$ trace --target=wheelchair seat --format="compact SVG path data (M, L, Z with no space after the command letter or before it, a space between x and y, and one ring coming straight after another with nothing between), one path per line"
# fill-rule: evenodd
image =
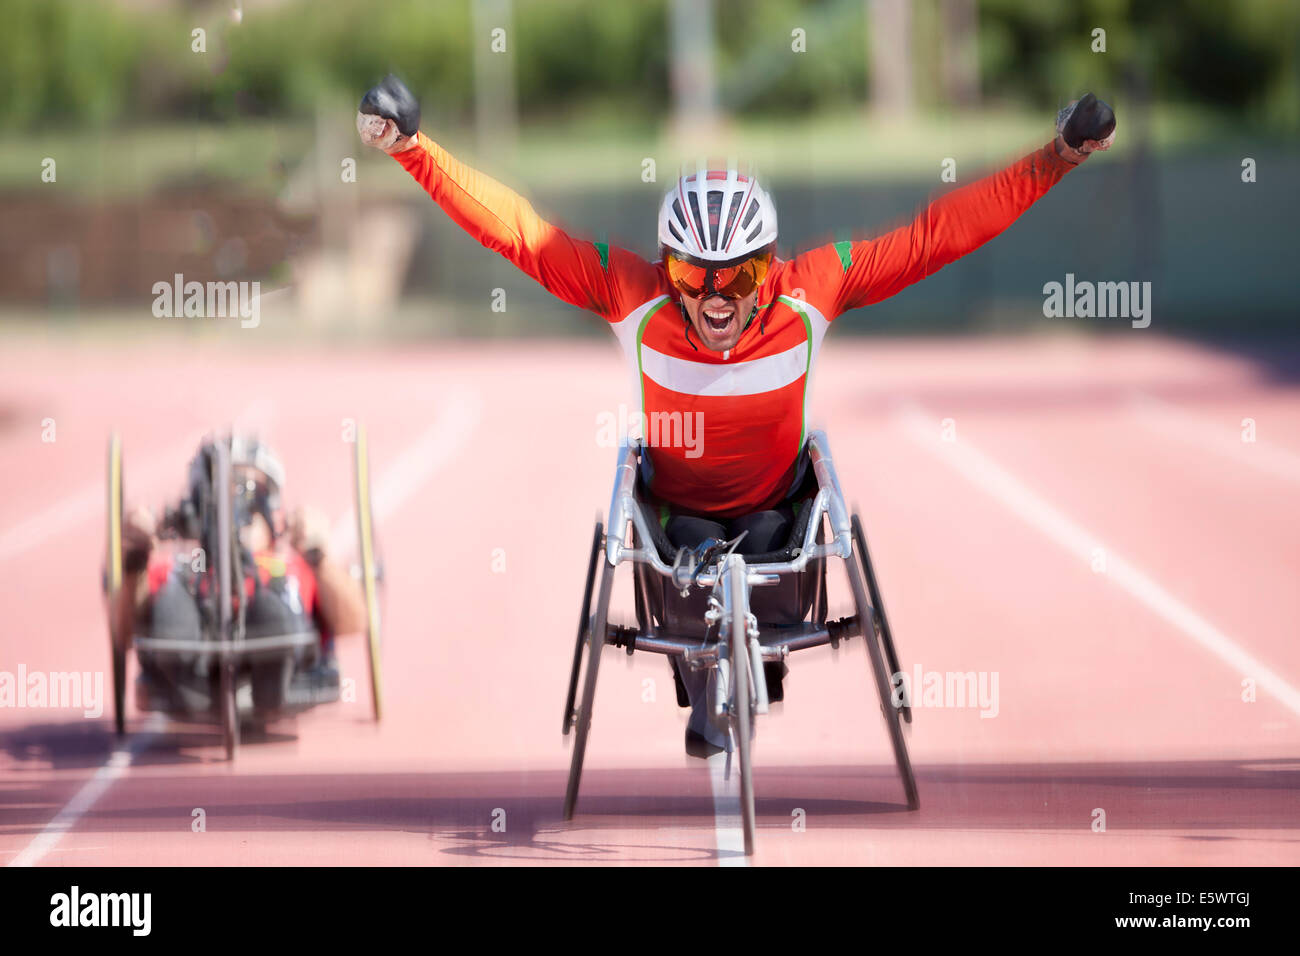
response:
M780 563L792 560L803 542L812 510L812 501L815 496L815 490L804 497L793 499L794 517L785 544L778 550L755 554L744 554L747 564ZM655 507L639 481L636 495L638 504L645 515L653 543L661 559L669 565L673 563L679 549L669 539ZM687 546L693 546L700 542L692 542Z
M807 445L799 453L795 466L791 490L784 502L793 506L794 517L783 547L767 552L750 554L744 551L743 541L740 550L748 564L783 563L792 560L803 541L818 488ZM670 540L656 510L657 499L650 489L646 476L654 470L647 458L648 450L643 448L636 472L634 496L646 519L654 545L661 559L671 566L679 549ZM695 546L699 541L684 542L689 547Z
M751 610L761 625L768 628L793 626L806 619L824 572L824 559L817 559L809 563L804 573L787 575L777 584L756 588L751 595ZM648 610L655 623L673 632L704 638L706 630L703 617L707 605L708 593L695 587L684 598L670 580L651 571L645 565L637 565L638 585L645 597ZM793 497L794 517L784 546L778 550L760 554L744 554L747 565L789 562L794 559L807 531L817 489L806 485L800 490L807 493ZM679 549L669 540L650 493L639 474L635 490L636 500L644 515L653 544L662 560L671 567ZM819 528L816 537L818 544L824 540L823 529Z

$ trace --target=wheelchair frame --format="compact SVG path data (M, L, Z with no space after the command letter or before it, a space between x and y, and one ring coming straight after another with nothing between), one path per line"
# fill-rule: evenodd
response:
M864 621L871 620L871 639L865 643L909 811L919 809L919 798L901 725L912 720L909 706L892 703L892 677L901 670L860 521L846 506L824 432L813 431L806 445L818 487L802 540L789 561L748 564L740 554L726 554L685 581L660 556L635 492L642 445L625 443L619 449L610 513L610 534L605 534L598 520L593 539L564 715L563 734L576 730L564 807L564 819L573 818L592 716L600 654L606 644L676 657L684 667L718 669L715 713L728 718L732 743L739 758L745 854L752 854L756 827L750 753L752 718L768 711L768 695L762 663L783 661L791 652L865 635ZM651 622L647 613L646 574L667 578L684 597L692 586L709 590L705 639L673 632ZM818 573L810 619L796 625L760 627L750 608L750 588L778 584L788 575ZM607 620L615 570L626 561L635 568L637 627L613 625ZM857 612L840 620L826 621L825 574L830 556L844 560ZM581 706L574 708L585 646L587 650ZM830 522L831 540L818 541L824 519ZM595 589L597 564L601 566L599 590ZM634 532L631 545L626 539L629 528Z

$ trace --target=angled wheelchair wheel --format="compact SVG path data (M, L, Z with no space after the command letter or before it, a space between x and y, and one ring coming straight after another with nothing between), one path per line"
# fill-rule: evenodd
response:
M372 695L372 710L374 719L377 723L382 718L383 702L381 647L381 620L378 592L378 563L376 555L367 436L366 429L358 424L354 449L354 484L355 498L354 507L358 523L358 548L366 613L368 666Z
M577 797L591 722L600 657L604 646L608 622L608 613L616 568L606 560L600 560L601 576L594 612L590 615L585 638L587 649L587 662L581 702L574 718L575 739L564 804L564 820L572 819Z
M239 750L239 720L237 706L237 659L230 644L235 638L235 623L233 602L234 576L234 524L232 504L232 477L229 446L217 441L212 466L212 482L217 550L215 588L217 632L223 647L217 656L219 704L219 712L226 758L232 761Z
M591 602L600 553L603 545L603 526L599 519L596 523L590 552L581 610L577 631L564 713L562 733L567 736L576 719L576 714L574 708L581 667L582 652L586 635L590 622Z
M888 671L881 641L876 635L874 611L868 597L866 578L860 556L866 553L859 548L859 553L852 554L847 563L857 616L862 625L864 641L867 647L872 672L880 700L881 711L889 732L897 767L909 810L919 809L919 795L902 728L902 719L899 709L893 705L891 674L897 671ZM854 524L859 532L860 525L855 516Z
M119 436L114 432L109 441L107 468L107 525L105 573L105 589L108 600L114 706L114 724L117 737L125 734L126 660L125 642L128 635L118 635L115 611L117 598L123 581L123 536L124 513L122 444Z
M238 753L239 741L239 720L237 706L237 688L235 676L235 666L233 661L223 661L221 665L220 688L220 713L225 756L228 761L233 761Z
M746 598L745 569L742 563L733 563L729 565L731 605L728 616L728 640L732 691L729 713L740 771L740 802L745 856L753 855L756 833L756 818L752 766L752 738L755 675L751 671L751 657L748 644L748 607Z
M860 517L854 513L851 522L853 538L861 558L871 604L875 612L874 619L875 627L882 642L892 686L892 675L900 673L901 669L892 634L870 556L864 531ZM901 717L908 723L912 723L912 714L910 705L906 704L900 709Z

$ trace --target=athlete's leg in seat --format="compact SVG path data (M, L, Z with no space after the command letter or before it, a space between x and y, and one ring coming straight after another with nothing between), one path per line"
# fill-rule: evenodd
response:
M678 548L693 548L706 539L711 537L721 539L726 539L726 527L720 522L692 515L670 514L665 526L665 532L671 544Z
M787 544L794 518L792 506L783 503L777 509L754 512L732 520L728 532L729 538L734 538L745 532L745 537L737 547L738 553L745 555L764 554L782 549Z

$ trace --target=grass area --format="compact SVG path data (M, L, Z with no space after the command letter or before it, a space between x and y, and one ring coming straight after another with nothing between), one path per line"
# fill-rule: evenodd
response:
M959 171L996 162L1045 141L1051 133L1051 117L1035 112L987 111L976 114L926 115L903 121L851 111L819 114L807 118L734 122L695 137L635 118L584 114L553 116L520 125L514 148L479 152L472 129L427 130L455 154L501 178L533 188L615 187L641 181L644 159L654 158L659 183L674 178L680 163L700 157L746 157L770 178L812 181L936 177L943 158L956 158ZM136 195L193 181L217 181L260 194L282 194L305 159L315 157L332 173L344 157L358 158L369 189L404 196L409 188L403 175L357 142L348 106L339 105L316 124L308 120L261 120L228 125L186 124L91 131L56 130L30 135L0 132L0 189L40 189L42 162L48 156L57 162L57 185L75 195L103 197ZM1260 136L1199 111L1163 107L1150 115L1150 144L1158 151L1210 146L1221 151L1260 143ZM1121 107L1116 153L1121 155L1137 145L1128 123L1133 122Z
M7 132L0 135L0 189L58 189L76 194L105 197L142 194L198 179L232 182L253 192L280 189L288 172L301 161L310 147L306 125L266 121L236 125L209 125L189 124L94 131L57 130L20 136ZM57 181L51 185L41 180L42 164L46 157L55 159Z

